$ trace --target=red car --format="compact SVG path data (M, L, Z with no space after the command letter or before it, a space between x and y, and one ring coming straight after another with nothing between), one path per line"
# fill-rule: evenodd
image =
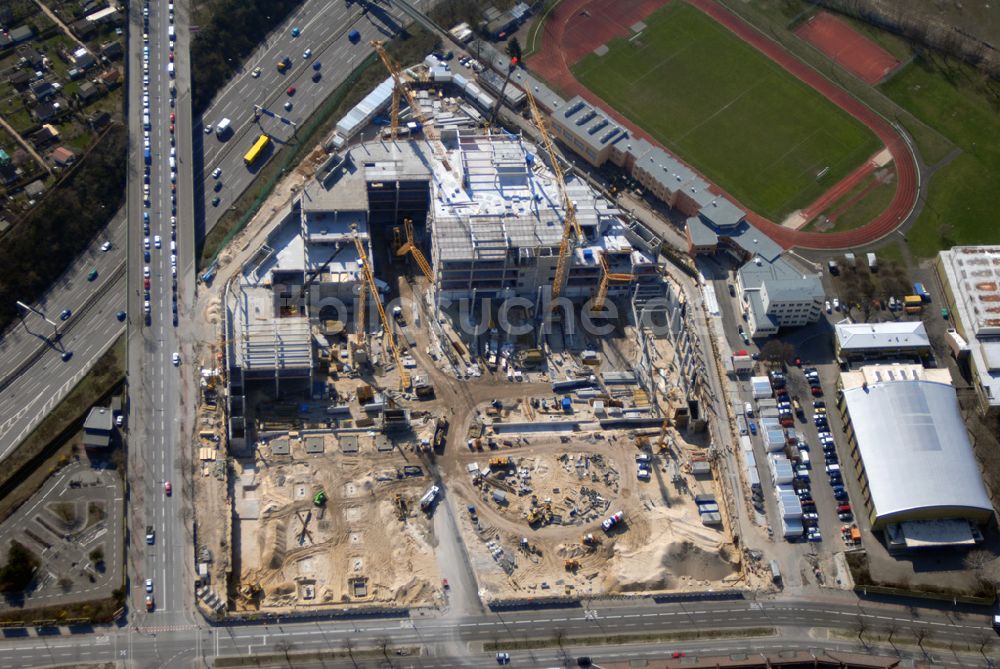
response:
M148 277L143 280L145 290L150 290L150 280Z
M174 53L172 52L171 51L168 55L169 60L170 62L174 62Z
M171 123L174 123L175 121L175 113L173 112L171 112L169 116L169 119Z
M686 653L676 651L672 653L672 658L675 659L686 657Z
M169 496L172 494L172 487L170 482L166 481L164 484L164 490L166 495Z
M296 91L296 87L294 86L290 86L286 91L286 92L288 96L292 96L294 95Z

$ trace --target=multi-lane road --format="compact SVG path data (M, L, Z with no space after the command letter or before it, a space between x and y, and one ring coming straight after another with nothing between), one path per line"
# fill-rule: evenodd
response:
M359 3L326 2L307 0L299 10L251 54L238 74L217 97L200 120L202 129L207 125L214 127L224 118L231 119L232 131L221 140L213 133L200 132L195 135L195 154L201 156L201 177L195 202L203 210L204 232L210 231L220 217L252 182L264 160L247 170L242 157L261 133L268 134L277 145L294 141L294 133L372 51L368 43L371 39L389 39L400 26L399 12L378 4L365 13ZM255 120L255 105L267 109L295 124L285 123L264 113ZM277 64L287 56L292 64L285 72L278 72ZM220 191L215 190L217 181L211 176L216 167L222 170ZM360 36L356 44L350 41L349 34L356 29ZM415 2L418 7L432 5L433 0ZM299 29L299 37L292 36L292 26ZM211 203L216 196L220 200L216 206ZM285 103L291 103L291 110L285 108ZM294 95L286 93L293 86ZM304 58L307 49L312 53Z
M577 608L491 613L446 619L414 616L405 620L361 618L344 621L277 622L267 625L232 627L165 626L105 631L83 645L78 639L35 636L11 639L0 645L0 665L113 661L131 662L138 667L204 666L207 660L228 656L269 655L285 664L284 653L343 651L347 648L380 648L384 641L389 658L396 667L480 667L495 664L490 653L483 653L483 643L524 644L533 639L564 639L562 647L510 651L513 665L542 667L574 665L577 654L590 654L598 661L667 658L675 651L685 652L691 662L696 656L803 649L821 655L823 651L871 652L936 663L984 667L996 652L995 638L984 616L930 609L911 610L856 603L836 598L812 603L740 600L654 604L651 600ZM601 642L617 635L664 636L656 644L610 645ZM668 635L704 631L734 637L728 641L710 638L671 641ZM325 661L322 666L388 666L382 657L367 661ZM459 656L441 641L457 637L465 651ZM402 648L419 649L417 656L398 657L394 652ZM765 636L740 638L740 629L755 629ZM856 635L867 637L867 650ZM885 641L891 631L896 646ZM307 662L296 661L294 666L309 666ZM573 638L590 640L577 645Z
M183 354L177 329L181 310L193 300L194 244L191 184L191 131L187 14L186 5L143 1L130 5L129 74L130 107L137 111L129 114L130 151L127 190L128 230L128 299L131 318L128 331L130 527L129 558L129 607L131 619L137 624L154 615L160 625L191 623L189 604L192 590L189 577L192 553L181 510L183 471L179 456L182 449L181 371L173 356ZM153 579L153 612L147 612L144 602L146 593L140 584L147 578ZM146 526L152 526L156 538L150 543L146 541ZM164 487L168 481L178 491L168 497ZM148 139L150 154L148 165L143 152ZM169 29L175 30L175 39L168 36Z

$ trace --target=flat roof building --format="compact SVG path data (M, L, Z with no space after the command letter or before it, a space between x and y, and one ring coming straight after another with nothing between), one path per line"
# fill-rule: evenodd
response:
M845 416L851 458L860 481L863 499L855 501L863 503L873 529L884 530L890 550L973 545L982 538L977 526L988 521L993 512L960 410L957 397L947 369L925 369L920 364L868 365L841 375L839 383L842 394L840 407Z
M959 246L940 253L938 264L947 299L958 333L968 344L970 351L970 366L975 378L973 385L976 390L980 411L984 413L1000 411L1000 246Z
M110 444L113 417L111 409L107 407L95 407L90 410L84 423L84 428L83 443L86 448L107 448Z
M737 284L747 314L750 336L761 337L773 335L783 328L798 327L818 321L821 316L825 294L819 274L804 274L782 257L769 262L757 255L737 271Z
M898 358L922 359L932 354L930 341L923 323L919 321L901 321L897 322L865 323L838 323L834 326L836 338L836 354L843 361L850 361Z

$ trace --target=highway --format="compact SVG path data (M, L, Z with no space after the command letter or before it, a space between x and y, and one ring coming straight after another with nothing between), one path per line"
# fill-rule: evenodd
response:
M900 657L918 657L926 661L984 667L997 650L996 639L985 616L932 609L912 609L851 601L841 596L814 602L733 600L655 604L647 598L636 602L597 603L589 607L493 613L444 619L414 615L406 619L357 618L340 622L318 621L235 627L216 627L187 625L98 630L89 644L73 638L41 636L10 638L0 644L0 665L111 661L131 661L138 667L202 666L205 659L228 656L344 649L349 642L355 648L377 648L388 639L388 653L398 667L489 666L494 660L481 652L483 643L522 643L531 639L567 638L565 650L510 650L514 666L544 666L541 660L558 662L585 653L598 660L667 657L675 650L689 655L791 649L865 651L856 637L861 628L872 639L892 632ZM646 645L600 647L598 640L615 635L646 635L698 631L732 630L732 637L739 637L739 629L776 630L761 639L662 641ZM395 648L420 648L421 657L395 658ZM466 651L459 657L443 641L456 636ZM896 655L890 643L871 644L879 654ZM927 657L916 645L916 629L922 631ZM585 646L572 646L573 637L592 640ZM357 666L386 666L376 661L360 662ZM355 666L349 663L327 662L322 666Z
M128 563L129 582L128 601L129 619L135 624L174 625L193 621L187 608L192 598L190 539L181 512L183 481L182 451L181 372L172 360L175 353L184 354L175 323L175 304L179 323L184 305L193 302L194 240L191 208L191 137L187 15L186 6L175 3L175 78L168 74L172 41L168 39L169 14L167 2L149 2L148 45L143 43L143 1L129 6L129 106L138 110L129 114L130 151L127 190L128 228L128 297L130 313L135 314L128 327L129 447L128 461L130 485ZM143 115L148 112L150 122L149 200L144 199ZM154 609L148 613L144 604L146 593L141 584L147 578L153 578ZM170 217L176 217L176 255L171 248L173 227ZM148 75L143 71L143 48L149 46ZM146 542L146 526L151 526L156 534L153 543ZM171 106L170 81L177 87L175 106ZM175 488L174 496L167 496L164 488L169 480ZM149 94L149 110L143 109L142 95ZM140 317L148 300L149 308L145 318ZM143 76L148 76L148 89L144 89ZM148 273L149 291L144 289Z
M116 318L117 312L125 308L124 291L124 214L115 218L103 234L99 235L34 307L58 324L60 333L58 340L53 339L53 327L33 312L9 329L0 343L0 459L5 459L10 453L69 391L125 328ZM73 312L68 320L60 321L60 313L67 308ZM112 248L105 253L99 249L105 241L112 241ZM92 282L88 280L88 274L96 268L99 276ZM74 354L67 362L61 359L64 350Z
M368 44L371 39L390 39L400 24L400 12L393 10L390 15L382 5L364 14L358 3L326 2L319 0L306 0L298 11L253 52L237 75L217 97L203 115L200 125L216 125L223 117L231 120L233 129L222 141L214 134L196 133L194 150L201 158L201 180L195 195L197 205L204 213L204 234L210 231L217 221L251 183L270 153L249 169L243 164L243 156L261 133L266 133L279 145L293 140L296 127L265 115L254 121L254 105L259 105L299 125L304 124L327 96L331 94L372 51ZM282 74L277 69L277 63L287 55L292 66ZM211 175L216 168L221 168L221 190L215 192L216 180ZM351 43L347 35L357 29L361 37L357 44ZM319 81L313 81L315 62L320 63ZM433 0L425 0L413 4L421 7L433 4ZM292 37L292 26L300 28L300 37ZM294 85L296 91L291 97L285 92ZM303 58L305 49L312 49L311 57ZM258 66L261 74L255 78L252 73ZM283 108L286 102L293 103L290 111ZM220 199L218 206L211 204L216 196Z

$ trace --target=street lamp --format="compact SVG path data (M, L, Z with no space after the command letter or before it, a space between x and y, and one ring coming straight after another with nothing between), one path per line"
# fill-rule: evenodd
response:
M35 313L45 321L52 325L54 330L53 339L57 339L59 336L59 329L58 324L47 318L44 313L20 301L16 301L16 304L24 310Z

